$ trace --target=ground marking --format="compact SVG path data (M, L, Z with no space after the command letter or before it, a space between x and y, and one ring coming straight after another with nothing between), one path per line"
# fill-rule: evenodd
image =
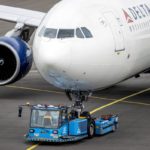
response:
M27 90L33 91L42 92L53 93L60 94L64 94L64 92L55 91L47 90L39 89L26 87L16 86L7 86L5 87L18 89Z
M54 93L59 94L66 94L63 92L48 90L46 90L34 88L27 87L15 86L7 86L5 87L18 89L27 90L39 92L41 92ZM139 105L150 106L150 104L146 103L137 102L125 101L121 101L124 103L136 104ZM96 99L100 99L110 101L116 101L116 99L107 98L101 97L91 96L90 98Z
M91 111L90 114L92 114L96 113L96 112L101 110L105 108L113 105L118 103L122 102L127 99L138 95L144 93L148 91L150 91L150 88L148 88L139 92L137 92L128 96L122 98L114 101L102 106Z
M122 103L134 104L146 106L150 106L150 104L149 103L145 103L134 101L130 101L124 100L126 101L122 101ZM115 101L116 99L105 98L97 97L90 97L96 99L100 99L101 100L102 99L108 101Z
M37 145L34 145L26 149L27 150L33 150L39 146L39 144L35 144Z

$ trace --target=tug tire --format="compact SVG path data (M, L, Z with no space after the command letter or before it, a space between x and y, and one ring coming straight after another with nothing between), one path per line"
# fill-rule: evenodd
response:
M95 126L93 122L94 121L90 121L88 124L88 130L87 128L88 138L92 138L94 136L95 132Z

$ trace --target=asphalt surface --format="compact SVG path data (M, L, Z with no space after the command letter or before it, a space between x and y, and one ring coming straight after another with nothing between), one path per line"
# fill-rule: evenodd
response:
M93 115L97 117L101 114L109 114L107 113L119 114L119 121L120 119L119 129L115 133L111 133L107 135L98 137L94 137L93 139L85 139L79 142L75 143L61 144L57 145L41 143L39 145L35 145L37 143L29 143L25 142L24 136L28 130L29 118L29 110L27 109L23 110L23 117L18 119L17 115L17 111L18 105L28 102L32 104L42 103L47 104L64 104L68 105L72 104L68 100L63 91L52 86L42 79L42 78L37 71L31 70L31 72L23 79L10 86L0 87L0 150L11 150L9 149L18 150L30 150L34 149L33 145L36 150L46 150L50 149L57 150L76 150L83 149L90 150L92 149L97 150L101 149L102 150L150 150L150 116L149 118L150 110L150 88L150 75L143 75L137 79L133 78L117 85L111 88L101 91L95 92L93 95L85 105L87 110L91 111L103 106L107 106L105 108L95 112ZM58 1L52 0L42 0L44 1L30 0L23 1L17 0L0 0L0 4L22 7L30 9L38 10L46 12L53 4ZM0 22L0 33L1 35L5 33L15 25L7 23ZM142 94L136 92L143 91L140 93ZM107 105L109 102L110 106ZM116 102L114 104L111 102ZM142 90L148 89L145 91Z

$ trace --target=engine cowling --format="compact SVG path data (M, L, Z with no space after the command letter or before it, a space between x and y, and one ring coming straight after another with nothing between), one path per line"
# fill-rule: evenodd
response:
M0 85L6 85L17 81L25 76L29 71L31 69L33 57L32 59L32 52L27 43L20 38L18 37L1 37L0 40Z

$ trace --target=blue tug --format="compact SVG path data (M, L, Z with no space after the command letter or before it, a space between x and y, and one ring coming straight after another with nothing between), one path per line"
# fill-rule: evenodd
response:
M96 135L102 135L110 132L114 132L118 127L118 115L103 115L99 118L94 118L91 116L89 112L85 111L79 113L75 107L70 107L58 105L59 106L49 105L40 105L42 104L34 105L30 105L28 104L31 110L30 119L30 124L28 133L26 135L26 140L30 142L47 142L60 143L65 142L78 141L85 138L91 138L95 136ZM22 106L19 106L19 117L21 117L22 111Z

